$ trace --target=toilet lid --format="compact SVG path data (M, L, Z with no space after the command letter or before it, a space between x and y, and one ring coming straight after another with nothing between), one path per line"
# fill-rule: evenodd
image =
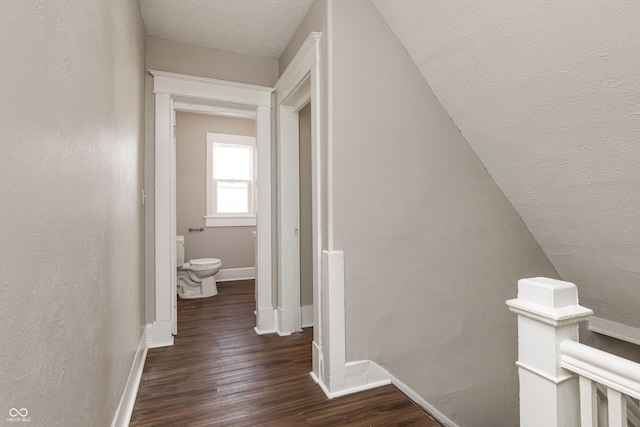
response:
M189 262L191 266L198 267L202 267L211 266L221 263L220 259L212 258L203 258L199 259L193 259Z

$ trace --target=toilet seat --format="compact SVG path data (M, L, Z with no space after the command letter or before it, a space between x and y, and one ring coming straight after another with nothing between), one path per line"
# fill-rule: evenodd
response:
M198 271L213 269L221 266L221 260L216 258L202 258L198 259L193 259L186 263L181 267L178 268L180 269Z
M221 263L221 259L211 258L201 258L199 259L194 259L190 260L190 264L193 266L212 266Z

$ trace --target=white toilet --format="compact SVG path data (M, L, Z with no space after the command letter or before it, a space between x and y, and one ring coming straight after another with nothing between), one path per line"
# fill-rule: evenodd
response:
M188 262L184 262L184 236L178 235L176 239L177 273L177 284L178 296L184 299L203 298L213 296L218 293L214 275L218 272L221 266L221 260L216 258L209 258L193 259Z

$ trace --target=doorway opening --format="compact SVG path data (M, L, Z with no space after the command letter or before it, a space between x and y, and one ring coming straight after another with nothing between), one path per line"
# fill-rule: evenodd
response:
M191 109L176 100L174 104L176 119L176 234L184 239L184 262L208 262L216 267L210 270L214 277L198 282L185 272L178 275L178 298L192 298L201 295L216 295L216 282L255 279L255 236L256 224L255 211L256 143L256 119L243 114L215 113Z
M155 99L155 217L154 221L155 253L155 316L148 332L148 347L159 347L173 344L173 337L177 332L176 247L176 166L175 115L176 109L220 115L238 115L254 118L256 122L257 177L256 248L255 271L257 293L256 310L256 332L263 333L275 331L272 297L272 243L271 126L271 95L273 88L242 84L158 71L150 71L154 78L153 84Z

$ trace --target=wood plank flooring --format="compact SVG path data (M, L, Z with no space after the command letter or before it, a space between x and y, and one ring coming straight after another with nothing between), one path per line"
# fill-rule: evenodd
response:
M178 300L178 331L174 346L149 350L130 426L134 427L185 426L402 426L408 425L434 427L440 426L392 385L329 400L310 377L312 329L308 328L301 333L284 338L275 334L260 336L254 333L254 281L218 283L219 294L215 297L196 300Z

